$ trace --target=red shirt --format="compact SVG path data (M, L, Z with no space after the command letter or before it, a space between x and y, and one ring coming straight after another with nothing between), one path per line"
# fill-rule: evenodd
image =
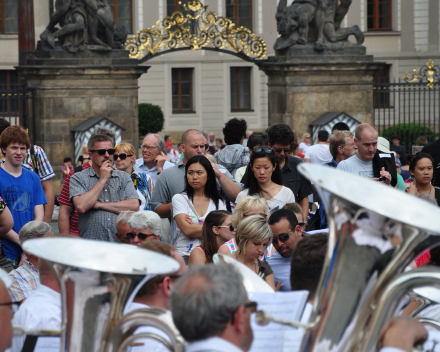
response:
M70 180L72 175L74 174L75 170L72 170L65 178L60 195L59 194L58 201L59 203L65 205L72 207L73 206L70 200ZM73 207L73 212L70 218L69 233L79 236L78 223L78 215L77 210ZM82 170L85 170L91 167L90 163L87 162L82 165Z

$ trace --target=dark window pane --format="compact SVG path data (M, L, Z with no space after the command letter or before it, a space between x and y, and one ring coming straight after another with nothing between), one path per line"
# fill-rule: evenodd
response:
M181 87L182 95L191 95L191 83L189 82L183 83L183 81Z
M226 17L230 19L233 19L234 17L234 8L231 6L227 6L226 9Z
M178 96L179 92L178 85L178 83L173 81L172 88L172 95L174 96Z
M231 95L231 109L236 109L238 108L237 103L237 96L235 95Z
M179 99L177 96L172 98L172 102L173 110L179 110Z
M370 3L368 3L367 8L367 15L370 16L374 16L374 4Z
M368 29L374 29L374 18L372 17L368 17L367 23Z
M389 3L381 3L379 6L379 14L384 16L388 16L389 14Z
M9 79L11 87L13 85L18 85L19 82L18 77L18 72L16 71L9 71L9 75L10 77Z
M129 19L130 17L130 7L128 6L123 6L119 5L118 8L118 18L121 19Z
M182 81L191 81L192 69L182 69L182 72L181 77Z
M129 20L120 20L119 18L118 24L125 28L130 34L131 31L130 25L131 27L131 21Z
M5 4L8 5L17 5L18 7L18 0L5 0Z
M18 20L14 20L16 21L6 21L5 24L5 32L8 33L18 33Z
M5 9L5 18L8 19L17 19L18 17L18 6L6 6Z
M178 69L172 69L172 80L173 82L177 82L178 81L179 71Z
M248 94L250 93L249 90L249 82L247 81L241 81L240 84L240 95L244 94Z
M4 70L0 70L0 85L6 85L7 81L7 71Z
M226 6L233 6L234 4L234 0L226 0Z
M118 0L118 5L130 5L130 0Z
M242 5L238 6L239 8L239 17L244 17L248 18L251 17L251 12L250 14L251 8L250 6L246 4L247 5Z
M239 24L239 26L242 26L246 28L251 29L251 20L249 19L240 19Z
M380 28L384 29L388 29L390 26L389 21L389 17L380 17L379 20L379 24Z
M249 99L249 95L240 95L240 109L250 109Z
M190 96L182 96L182 109L185 109L190 110L192 107L192 103L191 99L192 100Z
M240 78L238 78L242 81L244 80L248 81L249 79L249 75L250 69L248 68L240 68L239 75L240 73Z
M231 93L232 95L236 95L237 93L237 83L236 81L232 81L231 79Z

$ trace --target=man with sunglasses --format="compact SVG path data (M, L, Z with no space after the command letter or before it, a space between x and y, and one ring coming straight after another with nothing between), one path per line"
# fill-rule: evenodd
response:
M296 167L303 161L298 158L288 155L291 150L291 145L294 140L294 136L293 132L289 126L285 124L279 124L271 127L267 130L269 137L269 144L273 149L277 157L283 180L283 186L290 188L295 196L296 201L300 204L303 210L304 219L308 219L309 202L308 197L313 191L310 181L300 174Z
M11 302L11 298L8 292L8 288L12 284L11 280L6 272L2 269L0 269L0 352L3 352L11 346L13 334L13 329L11 321L13 317L13 306L18 304Z
M253 341L253 334L250 324L250 314L256 311L257 306L255 302L249 302L246 291L243 285L243 279L232 264L213 265L197 266L191 269L188 273L176 283L171 294L170 305L174 323L189 344L185 352L239 352L248 351Z
M276 250L268 260L274 274L275 284L276 286L281 281L281 286L280 291L291 291L290 280L290 272L291 266L290 259L294 250L302 238L302 229L294 213L287 209L281 209L272 213L268 221L273 233L273 244Z
M224 139L227 145L221 150L214 155L217 163L224 166L232 175L234 178L236 172L239 168L248 164L250 159L249 149L242 145L246 136L247 124L244 119L233 118L226 123L223 129Z
M149 241L141 244L142 248L163 254L173 258L180 264L179 270L170 274L158 275L148 280L138 292L132 303L128 307L124 313L125 314L137 309L154 308L159 308L163 310L163 314L159 315L157 318L164 322L180 337L180 335L172 320L171 312L169 310L169 302L172 290L177 281L186 273L186 266L182 258L175 248L168 244L163 242L153 241ZM134 341L133 346L129 348L129 352L169 352L168 348L162 343L152 338L141 338ZM168 336L164 334L161 330L151 326L143 326L135 330L134 334L147 333L157 334L161 336L171 343ZM180 339L183 343L183 338Z
M98 134L90 137L88 144L89 155L92 162L92 167L84 171L73 174L70 183L70 198L78 213L79 234L82 238L113 242L119 242L115 234L115 223L117 216L121 211L128 210L137 211L139 208L139 200L137 192L129 175L125 172L113 169L112 164L113 160L112 157L115 152L113 139L107 135L103 134Z

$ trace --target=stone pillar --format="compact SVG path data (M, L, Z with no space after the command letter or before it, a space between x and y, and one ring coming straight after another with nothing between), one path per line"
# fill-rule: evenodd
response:
M375 71L381 67L383 63L373 62L373 56L362 55L304 56L273 56L258 64L260 69L268 75L269 117L269 126L278 123L285 123L291 126L293 130L299 133L310 132L309 124L327 112L345 112L362 122L372 122L373 112L373 84Z
M37 59L29 59L26 66L17 67L21 74L26 76L28 87L34 90L33 111L34 115L30 128L29 134L36 137L33 143L44 148L50 161L59 176L64 157L69 156L73 158L75 154L74 145L74 133L70 130L91 117L106 117L126 129L122 133L122 141L130 143L138 150L139 143L138 120L138 78L150 68L146 66L139 66L137 60L129 59L127 50L97 51L85 51L72 54L63 50L43 51L39 46L36 53Z

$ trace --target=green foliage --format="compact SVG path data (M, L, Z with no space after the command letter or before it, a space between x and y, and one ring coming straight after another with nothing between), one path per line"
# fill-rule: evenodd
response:
M435 132L428 127L424 125L415 123L402 123L386 128L381 132L381 136L387 139L392 146L392 137L396 135L401 138L400 144L405 146L405 152L410 155L412 151L411 147L416 144L416 141L419 136L424 136L431 142L436 139Z
M156 133L160 132L163 128L164 124L164 115L160 107L160 106L147 103L140 103L139 106L138 120L139 124L139 131L140 135L144 135L148 133Z

